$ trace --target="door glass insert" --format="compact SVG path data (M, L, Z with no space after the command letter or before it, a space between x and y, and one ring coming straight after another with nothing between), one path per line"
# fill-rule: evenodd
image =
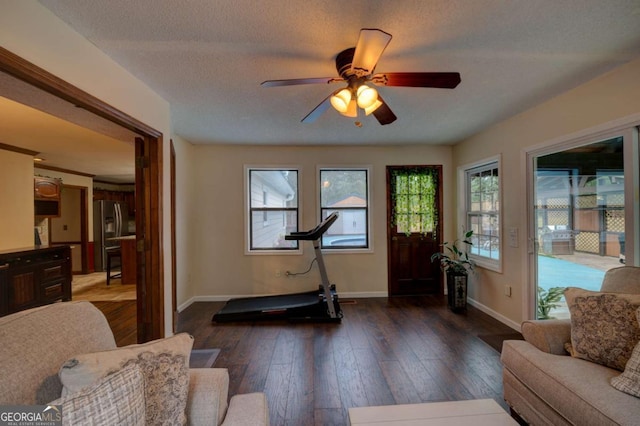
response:
M611 139L535 158L534 175L534 195L536 264L536 311L538 319L557 318L569 318L569 313L562 293L565 287L578 287L588 290L599 291L606 271L625 263L625 207L623 137L616 137Z
M435 233L438 221L437 198L437 170L427 167L397 169L391 170L391 201L392 215L397 233L408 235L414 233L424 234Z

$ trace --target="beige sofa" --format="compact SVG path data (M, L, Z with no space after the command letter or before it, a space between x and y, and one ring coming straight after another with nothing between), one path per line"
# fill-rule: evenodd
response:
M66 360L77 355L114 349L116 346L112 332L103 314L90 302L64 302L20 312L0 318L0 405L42 405L61 397L62 385L57 373ZM189 387L186 412L189 425L268 425L269 419L265 395L261 393L236 395L227 403L229 379L227 370L219 368L189 369Z
M609 382L612 377L618 376L621 372L592 362L568 356L563 345L571 340L571 320L540 320L536 321L525 321L522 325L522 331L525 341L505 341L502 349L504 397L514 413L531 425L638 425L640 421L640 399L615 389ZM619 267L606 272L601 292L626 293L640 293L640 267Z

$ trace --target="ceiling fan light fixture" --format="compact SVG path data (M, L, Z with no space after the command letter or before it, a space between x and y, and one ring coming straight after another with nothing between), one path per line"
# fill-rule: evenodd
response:
M378 95L377 91L373 88L363 84L358 88L357 93L357 102L359 107L365 109L365 110L370 107L373 106L378 99Z
M379 108L382 104L382 102L378 99L376 99L374 103L368 107L367 108L363 108L367 116L369 115Z
M380 74L373 74L377 63L392 38L391 34L375 28L361 28L356 46L345 49L338 54L335 59L335 65L340 77L306 78L279 80L268 80L261 83L261 87L269 87L314 84L322 84L342 82L346 83L347 87L333 91L319 104L300 121L304 123L312 123L331 106L343 115L349 117L357 117L362 115L357 108L362 108L367 116L373 114L380 125L387 125L393 123L397 118L386 102L379 95L375 89L366 84L379 86L454 89L461 81L460 72L388 72ZM357 125L363 123L356 121Z
M345 88L336 92L330 99L331 105L338 111L343 114L347 112L349 108L349 105L352 99L352 95L350 89Z
M351 100L348 104L347 110L345 112L341 112L341 114L347 117L351 118L355 118L358 116L357 107L357 103L355 99L351 99Z

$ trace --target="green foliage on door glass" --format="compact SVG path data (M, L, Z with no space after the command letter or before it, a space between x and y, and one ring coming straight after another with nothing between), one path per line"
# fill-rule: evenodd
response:
M392 224L397 227L397 232L409 235L413 233L425 234L430 233L436 234L438 220L437 199L438 177L438 169L427 167L416 167L391 170L391 192Z

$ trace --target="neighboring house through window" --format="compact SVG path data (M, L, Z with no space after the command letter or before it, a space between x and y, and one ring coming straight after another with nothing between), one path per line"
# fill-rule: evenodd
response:
M324 220L327 216L337 211L340 216L322 237L321 245L323 249L348 250L367 250L371 249L370 238L369 215L370 208L369 195L369 167L344 168L323 167L319 168L320 206L321 219Z
M500 165L499 158L493 158L480 163L460 168L460 180L464 188L461 192L464 196L464 217L463 222L465 230L473 230L472 245L469 252L472 259L480 265L489 269L501 270L501 227L500 208L501 190L499 169Z
M285 240L285 235L298 230L299 207L298 178L298 169L291 168L246 167L246 184L248 211L247 229L248 237L248 252L253 253L288 250L296 252L299 248L299 242Z

